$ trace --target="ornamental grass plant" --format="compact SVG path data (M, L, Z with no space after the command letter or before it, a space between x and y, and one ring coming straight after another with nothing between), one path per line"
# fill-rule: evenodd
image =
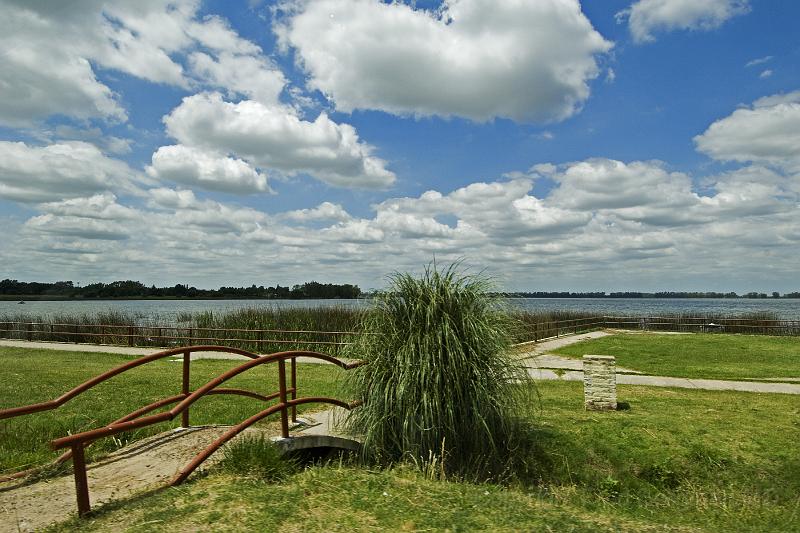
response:
M518 430L517 413L529 388L520 384L528 376L521 364L509 354L512 324L509 315L489 293L492 283L481 275L462 274L457 263L439 271L434 263L418 278L406 273L390 276L390 287L377 300L375 309L364 317L364 329L368 334L362 335L350 349L351 357L367 360L367 364L347 373L346 384L349 393L364 400L364 405L350 412L346 420L347 429L363 436L365 458L382 464L408 462L428 470L431 463L438 465L439 477L451 474L486 479L496 478L506 467L516 445Z

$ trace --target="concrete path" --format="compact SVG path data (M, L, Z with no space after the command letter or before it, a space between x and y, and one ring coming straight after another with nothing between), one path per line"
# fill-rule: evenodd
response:
M519 347L519 357L526 361L530 367L538 369L573 370L582 371L583 365L581 360L548 353L553 350L576 343L608 336L614 334L606 331L593 331L586 333L562 337ZM617 367L617 373L623 373L640 374L640 372L622 367Z
M558 348L569 345L588 340L600 338L613 335L613 333L603 330L599 330L580 334L561 337L543 341L525 343L517 346L519 353L525 356L533 356L549 352Z
M695 379L644 375L640 372L617 366L617 384L711 390L727 390L766 393L800 394L800 385L796 379L788 378L784 380L777 378L760 381L739 381L704 379ZM530 351L521 353L521 357L527 361L529 375L536 380L583 381L582 360L547 353L548 351L579 342L604 337L615 333L607 331L595 331L551 340L532 345Z
M133 443L89 465L87 471L90 499L93 508L112 501L125 499L137 494L162 488L199 452L224 433L230 426L207 426L172 430ZM56 522L64 521L77 512L74 479L71 474L34 483L27 483L23 480L0 483L0 533L36 531ZM358 443L350 438L338 436L332 431L333 409L305 415L304 423L292 429L292 439L273 437L281 431L271 426L248 429L235 438L241 438L243 434L269 436L286 451L315 447L331 447L357 450ZM222 451L217 451L200 468L208 468L221 459Z
M16 340L0 340L0 347L17 347L31 349L42 349L62 351L76 351L98 353L108 353L141 356L149 355L170 348L164 347L132 347L105 345L47 342L32 342ZM231 360L248 360L249 358L238 354L207 351L192 352L191 360L208 359ZM300 357L296 360L300 363L311 363L330 364L319 359ZM175 359L183 359L180 354ZM343 359L346 363L348 360Z
M562 337L518 347L519 356L527 363L529 373L534 379L553 380L583 381L582 360L547 353L554 349L584 341L614 335L615 331L594 331L581 334ZM736 390L740 391L793 394L800 394L800 385L792 378L774 378L758 381L735 381L652 376L644 375L640 372L622 367L617 367L617 383L622 384L713 390ZM142 348L80 344L0 340L0 346L6 346L73 351L82 351L136 355L146 355L157 352L160 348ZM244 356L214 352L197 352L192 355L192 359L232 359L245 360ZM329 364L316 359L298 358L298 362Z
M629 374L617 374L617 384L683 388L705 390L726 390L750 392L791 394L800 395L800 384L794 383L762 382L697 379ZM534 368L528 368L529 375L535 380L546 380L583 381L583 372L571 370L563 371Z

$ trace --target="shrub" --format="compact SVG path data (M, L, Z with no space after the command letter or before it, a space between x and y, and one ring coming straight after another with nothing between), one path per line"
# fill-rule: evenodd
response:
M364 452L367 458L385 464L403 460L421 466L434 461L451 473L462 475L496 476L505 465L515 438L515 415L523 392L531 388L517 385L528 376L521 364L509 354L511 322L508 315L488 293L492 283L482 276L462 275L455 264L441 271L434 266L428 266L420 279L402 272L390 277L390 288L377 299L374 311L364 317L364 330L373 335L361 335L350 348L351 357L367 360L367 364L347 373L346 382L350 393L364 400L364 405L350 412L346 421L349 430L364 437Z

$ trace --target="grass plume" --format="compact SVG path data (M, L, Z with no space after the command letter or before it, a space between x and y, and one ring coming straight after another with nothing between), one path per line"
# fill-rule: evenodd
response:
M349 393L364 399L364 405L350 413L347 423L352 431L364 435L364 450L370 459L386 463L405 460L417 464L435 461L448 471L460 475L489 475L501 468L516 426L513 417L519 407L521 387L514 385L527 376L516 360L509 356L511 319L488 294L492 284L484 277L461 274L456 264L439 271L435 265L428 267L419 279L403 272L390 277L390 288L378 298L375 308L365 317L364 330L380 335L362 335L350 349L351 356L365 360L369 363L346 375Z

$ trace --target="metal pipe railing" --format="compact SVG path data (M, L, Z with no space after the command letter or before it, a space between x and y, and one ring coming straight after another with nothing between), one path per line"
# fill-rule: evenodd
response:
M358 406L359 402L344 402L335 398L317 397L297 398L296 358L303 357L322 360L348 370L363 365L361 361L347 362L326 354L309 351L288 351L262 356L236 348L217 346L192 346L162 351L128 362L88 380L52 400L8 409L0 410L0 420L55 409L93 387L117 375L147 363L178 354L183 354L181 393L152 403L136 410L103 427L70 435L53 440L50 445L55 450L66 448L71 449L59 457L56 464L72 458L79 516L83 516L91 510L86 472L85 447L98 439L171 420L180 414L182 427L189 427L189 407L204 395L223 394L236 394L268 402L277 398L279 402L266 410L236 426L237 430L229 438L267 415L281 412L281 436L289 438L289 418L296 422L296 407L301 404L314 402L338 405L349 409ZM214 351L243 355L251 360L232 368L217 377L190 393L191 352ZM238 375L258 366L271 363L278 363L278 391L267 395L240 389L219 388L221 384ZM182 477L173 480L172 484L180 483L222 444L217 442L202 451L181 473ZM176 404L172 409L156 414L148 414L157 409L171 404ZM290 361L290 383L286 382L286 360ZM13 474L10 479L29 474L29 470Z

